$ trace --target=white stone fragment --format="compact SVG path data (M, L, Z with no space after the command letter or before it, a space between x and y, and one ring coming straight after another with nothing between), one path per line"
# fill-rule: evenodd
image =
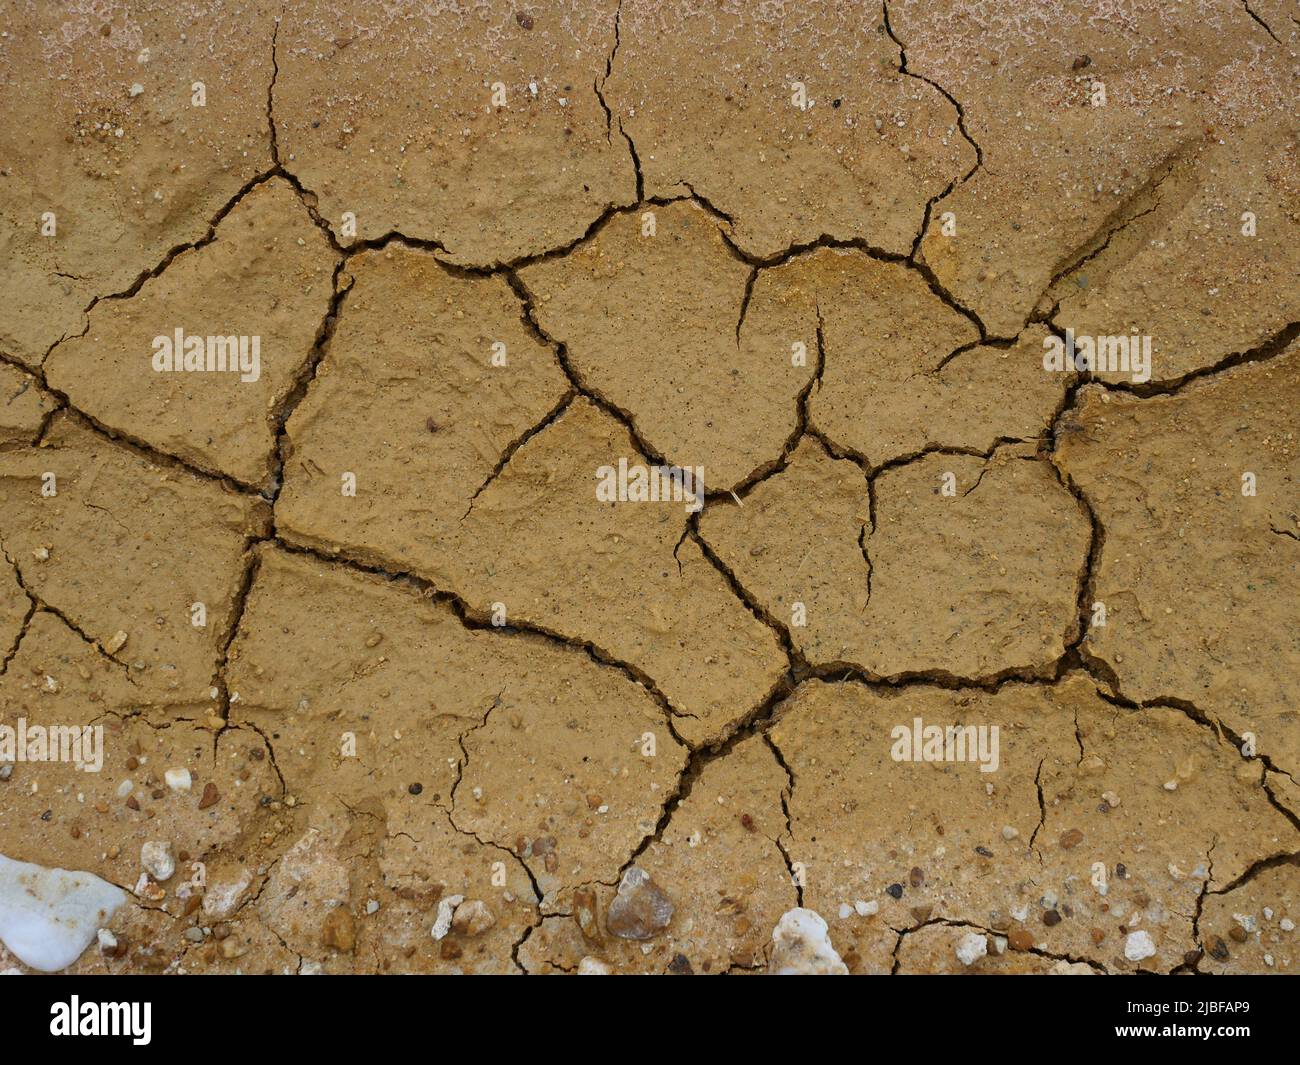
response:
M956 956L963 965L968 967L987 954L987 939L985 935L975 932L970 932L962 937L956 948Z
M1124 953L1127 960L1137 962L1155 955L1157 951L1149 933L1143 929L1128 934L1125 941Z
M208 882L203 897L202 908L205 915L215 920L224 920L236 911L253 882L253 874L248 868L241 867L231 875L215 877Z
M192 779L190 771L185 767L167 769L164 774L165 783L172 791L190 791L192 786Z
M90 873L48 868L0 856L0 941L24 964L44 972L58 971L73 964L128 896L121 889Z
M772 938L774 945L768 972L779 975L847 975L849 971L830 942L827 923L817 912L805 908L794 908L783 914L773 931Z
M439 941L447 935L450 929L456 907L465 900L463 895L453 895L442 898L439 902L437 911L431 934L434 940Z
M141 867L154 881L163 882L169 879L175 872L175 860L171 843L163 841L148 841L141 846Z

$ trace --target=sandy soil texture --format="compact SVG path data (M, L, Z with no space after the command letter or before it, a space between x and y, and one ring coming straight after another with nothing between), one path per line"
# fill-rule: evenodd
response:
M614 0L382 4L273 0L14 2L0 30L0 814L0 971L219 973L1300 973L1300 47L1300 5L1292 1L887 0L883 3Z

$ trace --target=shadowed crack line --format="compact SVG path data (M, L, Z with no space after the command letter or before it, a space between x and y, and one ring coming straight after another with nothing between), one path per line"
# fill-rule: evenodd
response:
M795 776L779 747L772 738L769 731L765 729L761 734L764 742L778 764L786 774L787 784L780 797L781 805L786 825L786 836L793 842L793 826L789 803L792 799L796 783ZM798 875L785 843L780 836L774 841L784 860L796 893L796 900L799 907L804 906L804 895L803 878Z
M953 178L943 190L928 200L925 206L921 226L912 244L909 259L913 261L917 259L921 243L928 228L934 206L953 192L955 188L969 180L983 164L982 148L969 132L963 107L949 91L930 78L908 69L906 49L893 30L889 15L888 0L882 0L883 26L887 34L899 50L899 73L923 82L940 93L956 111L957 125L962 136L974 151L975 161L966 173Z
M1251 19L1255 21L1268 35L1278 45L1283 44L1270 27L1250 6L1247 0L1242 0L1242 6Z
M263 542L288 553L378 577L394 585L405 586L426 599L448 606L466 629L510 636L537 638L550 644L580 651L598 665L619 670L630 680L644 687L664 713L666 725L676 741L684 747L691 746L677 734L673 721L677 718L695 716L675 708L653 680L643 670L618 658L591 641L565 635L535 623L515 620L504 626L495 625L488 615L476 612L456 593L438 589L432 582L411 572L392 569L339 552L331 552L306 543L287 540L278 530Z
M535 300L531 292L516 272L510 270L505 277L522 304L521 318L526 328L541 343L551 348L574 391L583 396L621 424L628 433L635 448L653 463L662 466L669 465L665 457L645 440L637 428L632 414L610 400L587 383L572 362L566 345L549 335L541 326L536 317Z
M616 882L620 881L625 873L653 844L661 842L663 833L671 822L673 815L690 795L695 784L706 766L727 756L742 740L763 732L771 723L778 706L794 692L800 682L792 672L780 679L764 701L720 742L702 745L691 750L686 764L679 776L676 788L665 798L660 816L652 831L646 834L618 870ZM777 842L775 843L784 856L784 848Z
M1128 394L1141 398L1148 398L1174 395L1190 384L1242 365L1266 362L1285 352L1300 335L1300 320L1286 324L1255 347L1228 355L1210 365L1192 370L1178 377L1155 382L1136 383L1128 381L1111 381L1090 376L1089 381L1111 392Z
M603 92L604 86L611 74L614 61L617 55L621 41L621 20L622 0L619 0L615 11L614 26L614 41L611 51L607 57L603 76L597 76L594 82L594 89L600 105L605 116L607 143L612 144L612 137L613 117Z
M897 975L900 963L898 952L905 937L926 928L940 926L962 929L970 929L995 939L1005 939L1003 935L970 921L942 918L931 919L903 929L894 929L898 936L893 953L893 964L890 975ZM1083 964L1101 974L1107 974L1110 970L1102 963L1084 956L1079 956L1049 952L1036 946L1022 948L1011 948L1045 959L1072 965Z
M134 686L136 682L131 675L129 666L107 650L98 640L91 636L61 610L49 604L28 584L15 558L10 554L7 546L0 537L0 553L12 569L15 581L29 601L30 609L13 649L5 658L4 665L6 669L11 659L15 656L33 618L37 612L45 612L55 617L106 660L121 668L128 682Z
M550 426L564 414L579 393L576 389L571 387L554 407L536 424L528 428L507 445L493 469L472 496L468 507L461 519L462 521L469 516L478 497L502 472L517 451L535 436Z

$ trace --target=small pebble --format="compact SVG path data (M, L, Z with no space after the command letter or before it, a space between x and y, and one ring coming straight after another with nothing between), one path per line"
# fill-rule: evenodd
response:
M1081 830L1076 828L1066 831L1060 838L1060 845L1062 849L1072 849L1083 841L1084 836Z
M988 943L985 935L974 932L969 932L958 943L956 949L956 956L963 965L968 967L973 964L979 959L986 956L988 952Z
M165 783L172 791L190 791L192 784L192 778L189 769L183 768L172 768L165 771L164 776Z
M1156 948L1148 932L1144 930L1138 930L1128 934L1125 941L1124 954L1126 959L1134 963L1156 955Z
M165 882L175 873L175 860L171 843L164 841L148 841L141 846L141 867L155 882Z

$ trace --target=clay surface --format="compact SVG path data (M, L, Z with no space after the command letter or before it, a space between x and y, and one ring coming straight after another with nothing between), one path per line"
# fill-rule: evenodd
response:
M551 0L514 4L126 3L14 6L0 34L0 298L0 972L220 974L1282 974L1300 971L1300 177L1300 11L1279 0L1056 4L1033 0L776 4Z

